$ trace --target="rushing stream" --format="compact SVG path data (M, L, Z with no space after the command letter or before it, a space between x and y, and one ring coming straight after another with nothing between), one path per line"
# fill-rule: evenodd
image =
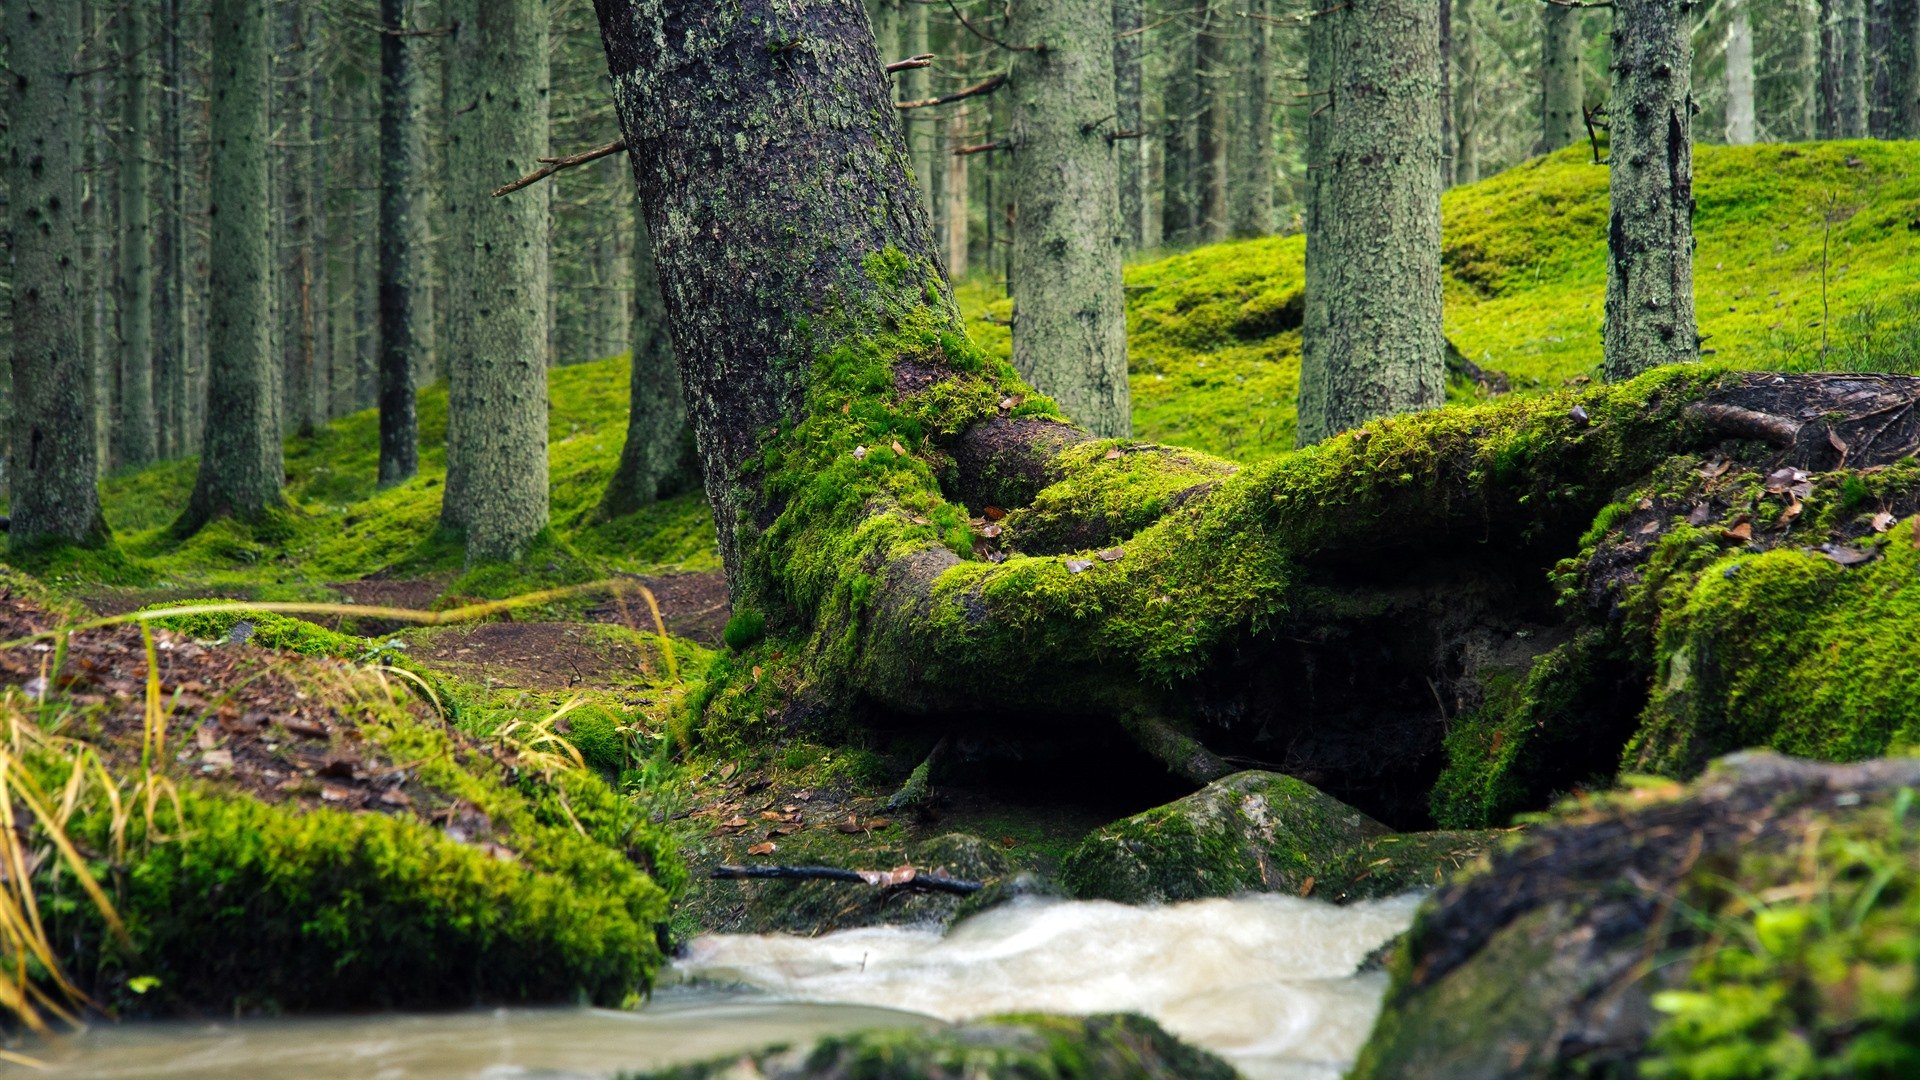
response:
M314 1080L453 1080L529 1077L581 1080L865 1028L938 1024L1012 1011L1145 1013L1187 1040L1220 1052L1255 1080L1332 1080L1350 1063L1372 1024L1386 980L1379 973L1354 974L1364 957L1408 926L1416 900L1405 898L1339 907L1287 897L1261 896L1139 908L1106 903L1019 902L988 911L942 935L932 930L877 928L806 938L775 935L702 937L675 967L682 983L664 989L645 1010L526 1009L299 1020L103 1025L54 1046L24 1047L54 1066L38 1076L106 1080L310 1078Z

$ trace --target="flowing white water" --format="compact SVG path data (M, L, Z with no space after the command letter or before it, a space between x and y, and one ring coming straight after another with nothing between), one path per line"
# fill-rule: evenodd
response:
M675 970L693 986L668 987L644 1010L524 1009L290 1020L102 1025L56 1044L21 1047L53 1065L42 1077L100 1080L507 1080L601 1080L619 1071L701 1060L779 1042L804 1043L824 1035L878 1027L928 1027L1010 1011L1077 1013L1132 1011L1152 1016L1175 1034L1220 1053L1256 1080L1334 1080L1350 1064L1373 1023L1386 980L1379 974L1355 974L1361 959L1408 926L1417 900L1411 897L1339 907L1287 897L1262 896L1143 908L1093 902L1015 902L961 923L944 936L933 930L876 928L803 939L783 935L698 938Z
M1099 902L1021 902L994 909L956 926L949 934L901 928L863 929L808 939L778 935L697 938L677 968L688 977L752 986L795 1000L886 1006L957 1021L1017 1010L1082 1014L1126 1010L1151 1016L1175 1034L1226 1056L1247 1075L1265 1080L1316 1080L1340 1077L1371 1030L1385 986L1384 975L1355 973L1363 958L1409 926L1417 896L1340 907L1284 896L1251 896L1159 907L1135 907Z

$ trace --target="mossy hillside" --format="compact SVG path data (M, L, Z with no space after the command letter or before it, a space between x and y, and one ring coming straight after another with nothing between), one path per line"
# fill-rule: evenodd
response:
M356 579L385 568L421 574L462 570L459 544L439 532L440 497L445 475L446 389L439 383L419 393L421 472L409 482L381 490L377 482L377 414L369 409L286 441L289 510L251 523L222 519L183 540L170 531L192 485L198 459L182 459L110 476L102 484L105 511L139 580L131 583L220 591L262 599L309 599L326 594L326 583ZM551 371L550 467L553 528L523 574L502 582L500 571L463 584L465 595L479 596L603 576L616 570L710 569L716 566L709 513L697 494L679 497L608 522L594 513L618 460L626 425L627 361L617 357ZM87 572L66 575L73 586L129 580L126 573Z
M713 1080L751 1076L768 1080L938 1080L962 1076L975 1080L1231 1080L1239 1073L1213 1054L1182 1043L1148 1018L1130 1014L1104 1014L1082 1017L1022 1014L996 1017L931 1031L891 1030L827 1037L811 1047L777 1047L747 1055L628 1076L626 1080Z
M1913 206L1920 200L1920 144L1860 141L1786 146L1696 147L1696 299L1708 358L1743 368L1804 370L1823 366L1907 370L1920 366L1920 251L1912 241ZM1129 344L1136 431L1143 438L1250 461L1291 450L1299 357L1298 290L1303 278L1304 242L1296 235L1218 245L1128 267ZM1447 193L1442 202L1447 334L1471 362L1509 376L1518 390L1553 388L1598 371L1605 281L1607 172L1591 164L1588 148L1576 146ZM987 277L975 277L958 290L975 340L994 355L1009 356L1010 304ZM1455 401L1471 396L1466 386L1456 386Z

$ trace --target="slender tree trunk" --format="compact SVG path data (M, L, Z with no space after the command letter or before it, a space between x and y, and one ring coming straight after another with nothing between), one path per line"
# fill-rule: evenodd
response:
M48 541L99 545L108 539L97 493L93 372L83 344L81 325L86 302L80 294L74 180L78 167L79 84L71 74L79 42L80 7L69 0L9 0L1 10L9 71L5 80L8 128L6 143L7 217L12 235L10 312L12 389L10 543L16 551Z
M181 41L180 0L161 0L160 11L162 97L159 109L158 143L164 167L161 190L164 194L155 235L154 260L158 272L154 304L155 350L153 380L158 454L165 459L185 454L184 379L186 362L185 307L186 250L188 223L185 216L185 174L188 167L182 120L186 106Z
M955 280L965 277L969 269L970 215L970 156L948 152L944 164L947 174L946 253L949 275ZM946 142L950 148L960 148L971 121L971 109L963 104L948 121L949 136Z
M1582 34L1582 10L1542 1L1539 6L1542 21L1541 58L1541 136L1535 153L1550 153L1584 138L1584 83L1581 70Z
M1144 132L1144 65L1145 25L1143 0L1112 0L1117 124L1118 131L1135 133L1136 138L1116 144L1121 235L1130 251L1145 247L1146 181L1146 139L1138 136Z
M1241 0L1236 69L1240 89L1233 116L1235 122L1228 147L1231 170L1228 212L1230 235L1243 238L1267 235L1273 230L1275 171L1273 136L1273 64L1269 0Z
M1228 235L1229 131L1234 102L1232 71L1233 58L1232 35L1237 21L1225 0L1204 0L1204 27L1197 40L1197 61L1200 75L1201 109L1196 126L1194 155L1200 197L1196 239L1207 242L1221 241Z
M306 206L306 184L312 173L306 162L312 150L304 137L305 120L315 109L306 69L314 63L318 47L310 28L311 5L274 5L271 127L273 142L272 175L277 211L273 219L275 320L274 349L278 364L278 415L282 434L313 431L312 400L317 380L303 349L302 292L310 276L309 265L316 253Z
M677 359L673 349L651 241L642 222L636 233L633 251L632 342L629 425L619 464L602 500L601 514L609 518L628 514L656 500L680 493L698 481L698 468Z
M1480 69L1478 31L1473 9L1474 0L1462 0L1456 7L1452 38L1455 53L1454 84L1452 91L1454 142L1452 148L1455 184L1472 184L1481 178L1479 169Z
M1727 18L1728 24L1725 49L1726 89L1726 140L1731 145L1752 145L1757 139L1753 29L1745 0L1732 0Z
M1019 216L1015 231L1013 362L1023 375L1058 402L1066 414L1100 436L1125 436L1131 433L1130 393L1127 377L1124 295L1114 149L1108 138L1115 119L1111 12L1103 0L1014 0L1010 32L1045 49L1017 53L1011 75L1014 191Z
M1456 0L1439 0L1441 132L1443 188L1451 188L1458 182L1455 155L1455 136L1454 67L1453 16Z
M1820 86L1821 90L1821 136L1830 139L1862 138L1867 135L1868 108L1866 66L1866 26L1864 0L1823 0L1821 12Z
M382 486L402 483L418 472L418 438L414 387L428 327L415 306L426 282L424 91L420 55L425 40L405 32L419 29L411 0L381 0L381 81L379 259L379 402L380 440L379 481Z
M1888 139L1920 139L1920 0L1875 0L1881 16L1882 47L1876 51L1875 136Z
M152 270L153 215L148 191L151 145L147 90L150 80L148 0L130 0L123 9L121 72L122 140L119 156L120 184L120 356L121 414L117 429L120 463L130 467L144 466L158 456L154 401L153 277Z
M937 148L936 117L923 116L924 110L901 113L918 181L930 213L937 218L940 205L939 190L944 179L936 177ZM883 63L927 53L929 39L928 4L919 0L903 0L898 56L883 57ZM896 79L897 91L904 100L920 100L929 96L928 68L917 68L900 72Z
M1441 318L1438 8L1429 0L1356 0L1314 15L1309 25L1309 99L1315 103L1310 140L1311 203L1309 217L1299 440L1308 445L1383 415L1438 406L1444 402L1444 343Z
M1605 327L1605 376L1611 380L1624 379L1662 364L1697 360L1698 338L1693 299L1692 168L1689 22L1683 0L1616 0L1613 37L1613 85L1610 101L1610 196L1609 267Z
M207 425L196 484L177 531L190 532L219 515L253 516L282 505L283 462L280 435L274 409L274 369L270 333L273 312L270 263L268 128L269 74L266 5L260 0L212 0L212 97L211 262Z
M449 128L449 190L455 226L454 339L450 357L448 475L442 519L465 531L468 562L516 560L547 526L549 513L546 385L549 186L538 184L501 199L489 198L492 188L531 169L548 153L548 8L545 0L471 0L452 42L456 107Z
M80 51L74 60L87 71L85 89L80 96L84 155L75 183L81 209L81 290L91 303L81 329L93 374L95 459L101 474L113 469L114 429L118 405L119 352L113 347L109 313L112 276L107 268L113 261L113 205L105 179L112 174L106 119L110 106L107 56L108 26L113 14L106 0L82 0L86 14Z
M1166 243L1191 244L1201 239L1204 210L1202 170L1197 159L1197 125L1203 113L1198 44L1205 25L1205 0L1193 0L1195 13L1172 24L1174 42L1163 87L1163 144L1164 150L1162 232Z

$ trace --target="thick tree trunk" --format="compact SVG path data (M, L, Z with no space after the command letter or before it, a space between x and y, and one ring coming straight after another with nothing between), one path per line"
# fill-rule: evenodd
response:
M1275 156L1273 144L1273 62L1269 0L1245 0L1238 28L1235 73L1240 92L1232 113L1234 124L1227 148L1231 169L1228 199L1229 235L1242 238L1264 236L1272 231L1274 212Z
M516 560L548 524L547 399L548 185L536 185L500 199L490 198L491 189L536 167L548 150L548 9L545 0L471 0L452 42L456 108L450 120L448 189L455 229L449 389L448 479L443 504L443 522L465 531L468 562Z
M603 498L599 512L609 518L628 514L659 499L680 493L697 483L698 474L679 367L673 348L650 237L641 221L634 237L629 423L620 460Z
M1821 137L1831 139L1861 138L1867 136L1868 104L1868 82L1866 68L1866 35L1865 0L1822 0L1820 26Z
M1306 295L1298 439L1305 446L1383 415L1439 406L1444 400L1444 340L1441 326L1439 84L1437 9L1429 0L1359 0L1313 17L1309 27L1310 153L1312 204L1308 221Z
M78 165L78 84L70 74L79 42L79 7L70 0L9 0L4 9L8 137L6 141L7 216L12 237L10 310L12 383L10 544L17 550L48 541L96 544L108 539L97 494L93 372L83 345L81 324L86 303L80 292L74 178Z
M1604 336L1604 372L1609 380L1624 379L1659 365L1698 359L1698 337L1693 298L1691 49L1683 0L1616 0L1613 39L1613 86L1610 102L1610 178L1609 269Z
M120 270L119 285L121 418L116 430L118 458L122 466L137 467L151 462L158 454L154 402L153 268L152 264L153 216L149 199L150 117L147 93L151 68L148 0L133 0L123 8L121 75L122 133L118 164L120 185Z
M415 392L428 326L415 304L426 283L426 218L424 113L426 105L420 55L425 39L407 33L419 29L411 0L381 0L381 78L379 258L379 398L380 440L379 483L384 486L403 482L418 472L418 439Z
M1726 95L1726 140L1731 145L1752 145L1757 139L1753 27L1745 0L1732 0L1729 11L1725 47Z
M281 506L284 466L276 414L271 329L272 316L268 132L269 71L266 6L257 0L212 0L212 146L209 337L206 426L196 484L177 529L186 533L223 514L250 517Z
M1144 0L1112 0L1117 127L1119 131L1133 133L1134 137L1116 145L1121 236L1131 251L1145 246L1146 185L1147 181L1146 158L1147 139L1140 137L1144 130L1144 53L1146 32Z
M1008 31L1039 48L1017 54L1010 77L1014 199L1019 210L1014 239L1012 358L1016 369L1059 403L1067 415L1101 436L1125 436L1131 432L1131 400L1127 377L1124 295L1114 152L1110 139L1115 118L1110 9L1100 0L1015 0Z
M1541 136L1535 152L1545 154L1577 142L1585 137L1583 110L1585 94L1581 66L1583 10L1543 1L1539 6L1542 30L1540 68L1541 90Z

